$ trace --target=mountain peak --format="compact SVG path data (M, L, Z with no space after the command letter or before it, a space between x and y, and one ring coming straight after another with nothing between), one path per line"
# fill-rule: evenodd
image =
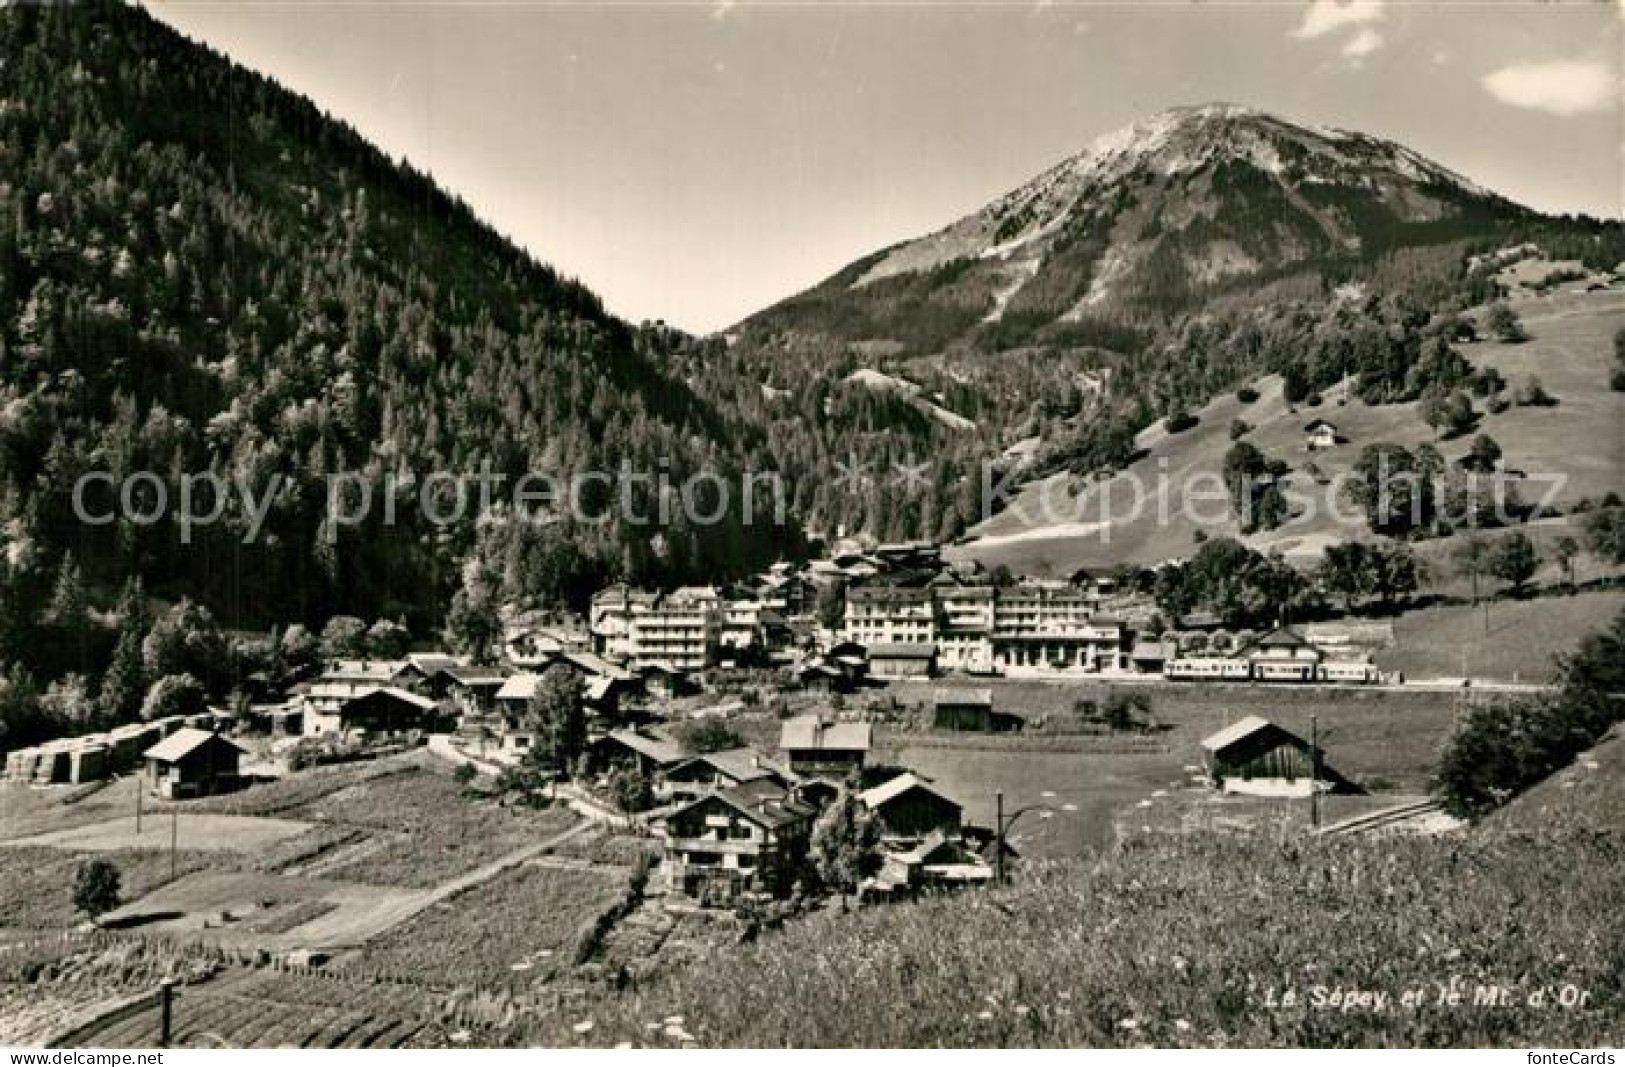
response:
M1357 254L1393 225L1437 222L1455 213L1462 202L1498 199L1453 172L1396 143L1362 134L1300 125L1255 108L1223 101L1170 108L1095 138L1078 153L935 234L893 248L867 266L852 284L861 287L889 277L930 270L956 260L989 260L1008 264L990 318L996 321L1009 300L1053 255L1085 245L1121 243L1127 228L1183 233L1234 230L1226 235L1210 233L1201 240L1221 247L1192 253L1196 281L1204 286L1222 276L1249 273L1283 252L1291 259ZM1066 310L1075 317L1107 300L1109 278L1096 271L1087 302ZM1270 218L1242 223L1262 210Z

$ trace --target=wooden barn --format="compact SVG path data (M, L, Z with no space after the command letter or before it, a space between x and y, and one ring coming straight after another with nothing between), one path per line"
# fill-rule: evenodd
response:
M1281 726L1257 716L1248 716L1201 741L1205 770L1215 786L1226 792L1268 796L1308 796L1317 777L1321 791L1347 792L1356 790L1346 779L1327 764L1322 753L1317 763L1309 743Z
M239 771L241 758L245 751L240 745L214 732L187 727L178 731L144 752L148 788L155 794L167 799L179 799L205 796L237 788L242 782Z
M1026 723L1020 715L999 712L994 709L992 689L938 688L933 695L934 727L940 730L979 732L1018 732Z
M661 782L666 771L685 761L686 754L681 744L663 731L652 728L639 729L627 728L615 730L593 741L588 748L588 760L594 770L605 773L621 767L630 767L657 783Z

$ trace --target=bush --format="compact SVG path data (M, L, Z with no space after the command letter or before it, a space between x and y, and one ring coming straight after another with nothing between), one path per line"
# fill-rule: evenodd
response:
M1558 691L1547 696L1519 702L1498 702L1473 708L1450 736L1435 772L1434 789L1448 812L1464 818L1480 818L1569 763L1577 755L1597 742L1625 713L1617 694L1625 689L1625 612L1621 612L1606 632L1585 639L1576 654L1564 664Z
M1553 406L1558 402L1545 389L1538 377L1530 376L1517 389L1514 396L1514 402L1519 406L1531 406L1542 407Z
M121 878L119 869L110 861L104 858L97 857L85 861L78 867L72 898L73 906L94 919L118 906L120 902Z
M141 717L149 721L173 716L198 714L206 710L205 692L200 682L192 674L169 674L158 679L150 688L141 707Z
M1256 389L1249 386L1245 386L1238 390L1236 395L1238 400L1243 404L1250 404L1256 402L1259 398L1259 394Z
M1229 436L1232 441L1238 440L1252 430L1252 426L1244 420L1238 419L1234 419L1230 425L1229 430Z
M743 737L722 721L715 718L707 718L686 723L676 731L676 737L686 751L695 754L704 754L738 748L744 745Z
M621 812L628 814L636 814L647 810L654 805L655 797L653 787L647 776L633 766L618 767L610 776L607 791L610 799Z
M1178 410L1169 414L1165 420L1165 428L1169 434L1178 434L1194 427L1199 423L1197 417L1184 410Z

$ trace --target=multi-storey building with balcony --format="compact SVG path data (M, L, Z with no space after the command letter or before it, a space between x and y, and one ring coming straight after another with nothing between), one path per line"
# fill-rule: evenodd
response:
M993 669L993 637L997 591L990 586L965 586L945 585L934 588L934 593L938 608L938 665L942 670L953 671L983 672Z
M658 667L677 672L700 671L714 662L722 631L722 602L716 590L706 587L686 587L655 597L652 601L633 610L630 616L628 640L630 660L635 668Z
M866 586L848 590L846 596L843 635L845 639L867 646L876 644L931 643L937 639L937 606L931 590L923 588L908 588L884 586Z
M1123 667L1124 626L1119 620L1093 614L1097 600L1091 595L1068 587L1035 585L1000 589L995 600L992 639L992 657L995 668L1005 673L1015 673L1066 670L1117 670Z
M612 660L623 661L631 658L631 623L633 615L647 609L659 596L655 593L632 589L624 583L618 583L600 590L592 599L589 615L589 627L593 652Z

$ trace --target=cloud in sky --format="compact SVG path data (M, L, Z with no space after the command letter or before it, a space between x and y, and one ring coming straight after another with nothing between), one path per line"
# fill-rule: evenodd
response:
M1318 38L1347 27L1366 26L1383 18L1384 0L1313 0L1305 10L1303 20L1292 36L1304 39Z
M1619 99L1620 85L1618 76L1603 63L1595 60L1554 60L1556 61L1515 63L1492 72L1482 79L1482 84L1491 96L1509 106L1538 110L1561 116L1571 116L1603 109Z
M1360 30L1344 44L1341 53L1344 57L1357 60L1369 55L1378 50L1383 45L1383 39L1379 33L1369 27L1365 27Z

